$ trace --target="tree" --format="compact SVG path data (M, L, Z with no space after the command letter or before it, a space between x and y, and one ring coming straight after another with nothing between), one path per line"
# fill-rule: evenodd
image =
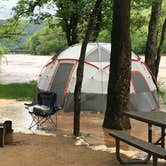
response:
M34 20L34 19L38 21L46 19L50 22L51 19L55 19L59 18L59 23L61 26L66 35L68 46L78 43L79 39L78 40L79 29L78 25L83 17L86 10L84 9L93 2L84 0L57 0L53 1L47 0L28 0L30 1L24 0L19 0L18 5L14 8L15 14L16 12L15 17L29 17ZM42 12L42 10L45 6L50 7L52 12L51 13L47 12ZM49 6L53 6L52 8ZM37 10L38 8L38 12L36 12Z
M10 19L8 20L0 20L0 59L3 55L3 54L8 52L10 50L6 47L5 47L2 41L3 40L5 40L15 38L15 40L18 36L19 35L21 34L21 28L19 23L18 20Z
M159 70L159 66L161 57L161 53L160 55L163 46L164 44L165 39L166 35L166 18L165 18L162 28L161 38L160 41L159 46L157 52L157 57L155 65L156 71L156 76L155 74L156 78L157 78Z
M0 39L5 38L11 38L15 36L15 37L21 34L21 27L19 25L19 21L14 19L10 19L8 20L1 20L0 23Z
M100 11L100 7L102 0L96 0L96 2L93 9L92 13L91 13L87 27L87 28L84 39L82 44L80 56L78 65L77 72L76 84L74 94L74 127L73 134L74 136L78 136L80 132L80 114L81 102L80 104L81 98L81 92L82 82L83 78L84 64L86 49L90 36L94 28L95 22L96 24L98 14Z
M66 35L66 38L68 46L75 44L82 40L84 36L83 35L87 26L88 22L87 21L89 17L92 7L94 6L95 0L53 0L55 1L47 0L19 0L18 5L14 8L15 14L16 12L15 17L28 17L34 20L38 21L46 19L50 22L51 19L58 19L59 24L62 28ZM107 25L106 24L107 20L105 16L110 17L110 13L109 15L110 9L109 0L103 0L103 2L100 8L100 12L98 14L94 32L91 37L91 40L96 41L99 33L102 28ZM42 10L46 5L49 9L50 8L51 12L47 12ZM105 19L102 18L105 17Z
M131 25L130 27L131 31L132 49L133 50L137 53L141 53L141 54L145 52L145 48L147 35L147 28L149 21L149 12L151 5L151 0L137 1L139 0L132 0L131 3Z
M107 128L122 129L129 129L130 127L130 122L128 118L124 117L121 113L124 111L128 111L128 107L130 92L130 88L131 66L131 51L130 30L130 0L114 0L113 3L113 21L111 37L112 37L112 45L110 63L110 70L108 86L107 101L105 116L103 124L103 127Z
M62 28L66 34L66 35L68 46L78 43L78 23L80 19L82 12L79 10L82 10L83 7L80 8L80 1L76 0L70 0L72 1L66 0L57 0L56 4L58 8L58 16L62 18L62 21L61 19L60 23L62 27Z
M98 13L96 17L96 23L94 27L94 32L93 30L91 37L92 35L91 40L95 42L97 40L100 30L101 32L102 20L102 7L100 4L100 8Z
M146 44L145 57L145 62L149 68L155 78L157 78L156 60L157 58L157 38L158 34L159 20L161 9L162 0L154 0L152 3L151 17L150 19L148 31L148 35Z
M46 26L39 31L33 34L28 40L26 44L28 51L32 54L46 55L50 54L54 54L58 55L67 45L65 35L62 31L61 27L57 26L54 26L54 28L50 29L47 24Z

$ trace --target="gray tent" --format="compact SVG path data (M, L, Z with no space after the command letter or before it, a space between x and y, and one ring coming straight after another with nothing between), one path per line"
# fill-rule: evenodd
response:
M82 87L81 106L82 111L90 111L101 112L105 111L106 104L108 79L109 75L111 43L89 43L87 47L86 56L84 64L84 75ZM43 69L41 73L39 78L38 85L39 90L49 91L53 91L57 93L59 103L63 106L64 111L73 111L73 103L74 105L73 96L76 79L76 71L80 54L81 46L79 43L68 48L61 53L60 54L57 59L50 61ZM145 64L141 61L139 57L132 52L132 57L131 62L132 62L130 94L131 94L130 101L130 108L137 111L148 111L159 108L159 102L157 93L157 89L152 77Z

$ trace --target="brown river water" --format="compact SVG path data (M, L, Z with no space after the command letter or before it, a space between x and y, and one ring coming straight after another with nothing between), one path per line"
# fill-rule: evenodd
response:
M49 135L56 136L56 132L63 132L65 137L71 137L73 130L73 112L67 113L60 111L58 112L58 116L57 127L56 131L52 129L53 130L39 130L35 128L30 130L28 129L32 119L28 111L24 106L24 102L21 102L13 100L8 100L0 99L0 121L7 120L12 120L13 128L15 132L30 133ZM36 80L42 68L49 60L51 56L41 56L19 55L6 55L6 59L3 58L0 68L0 83L4 84L14 82L27 82L32 80ZM94 150L101 150L111 152L115 152L115 146L114 141L109 135L110 130L102 128L102 125L104 117L104 113L97 113L83 112L81 114L80 125L80 129L81 135L76 144L88 146ZM131 122L132 130L122 131L127 133L143 139L147 141L147 124L132 120ZM135 149L124 144L123 147L122 153L126 154L133 157L141 157L145 155L145 154ZM159 75L159 79L161 86L165 87L166 83L166 77L165 73L166 67L166 58L161 59L161 65ZM154 140L157 139L160 132L159 128L153 128L154 134ZM165 106L161 109L165 111Z
M37 80L39 74L43 67L51 58L51 56L35 56L24 54L6 54L2 59L0 67L0 83L3 84L17 82L28 82L33 80Z

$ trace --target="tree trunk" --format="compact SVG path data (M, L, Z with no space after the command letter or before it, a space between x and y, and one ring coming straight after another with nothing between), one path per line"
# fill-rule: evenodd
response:
M160 54L165 40L166 32L166 17L164 23L165 24L163 24L161 36L160 43L158 48L157 53L156 68L155 66L156 70L156 72L155 75L156 73L155 77L157 78L159 70L159 67L161 56Z
M64 25L65 29L64 27L63 29L66 35L67 43L68 46L71 46L73 43L71 39L71 31L70 24L69 26L67 19L65 22L65 27Z
M120 114L124 111L128 111L128 107L130 92L130 88L131 66L131 51L130 30L130 0L114 0L113 13L113 23L111 37L112 35L112 46L111 53L110 66L110 70L108 88L107 104L104 121L103 123L103 127L107 128L118 129L127 129L131 128L129 119L125 117Z
M65 25L63 29L65 32L68 46L74 45L74 44L78 43L78 29L77 31L78 19L79 19L77 14L73 13L71 18L70 19L69 24L67 19L65 22Z
M91 40L94 42L97 40L98 36L102 26L102 6L99 13L98 12L97 18L96 25L95 25Z
M83 78L84 64L86 49L89 39L94 27L96 20L96 15L97 17L99 10L100 12L100 5L102 0L96 0L96 2L92 12L90 16L87 28L83 42L81 49L81 52L78 65L77 72L76 84L74 94L74 126L73 135L77 137L78 135L79 137L80 129L80 118L81 100L81 92L82 82Z
M161 8L162 0L154 0L152 6L151 16L149 24L148 34L146 46L145 55L145 62L149 68L155 78L157 70L156 69L157 50L157 43L158 27L160 14Z
M61 24L62 22L62 26L64 33L65 31L68 46L70 46L74 44L78 43L78 22L80 18L80 15L78 5L79 7L78 2L78 0L72 0L73 10L71 14L70 12L70 16L66 16L65 10L67 9L65 8L63 3L66 3L62 1L60 1L59 0L58 5L63 14L62 15L63 20L62 20Z
M74 8L75 8L74 12L72 13L70 26L71 28L71 37L72 45L78 43L78 29L77 25L78 27L78 22L80 18L80 14L78 6L79 1L77 0L72 0L74 4Z

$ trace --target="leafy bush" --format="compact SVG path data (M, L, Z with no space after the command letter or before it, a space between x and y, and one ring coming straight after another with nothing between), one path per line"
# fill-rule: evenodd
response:
M161 97L163 101L163 104L166 104L166 89L161 89L160 94Z
M4 51L2 47L0 45L0 59L1 59L4 53Z
M144 53L145 52L146 42L146 35L140 32L135 32L131 34L131 43L132 47L131 45L133 51L136 53Z
M162 54L166 55L166 40L165 40L163 45L161 53L164 53Z
M54 27L54 29L50 29L47 25L47 27L45 27L41 30L33 35L27 42L27 47L28 51L32 54L40 54L45 55L52 54L56 54L56 55L64 49L67 45L66 41L65 36L60 27Z

